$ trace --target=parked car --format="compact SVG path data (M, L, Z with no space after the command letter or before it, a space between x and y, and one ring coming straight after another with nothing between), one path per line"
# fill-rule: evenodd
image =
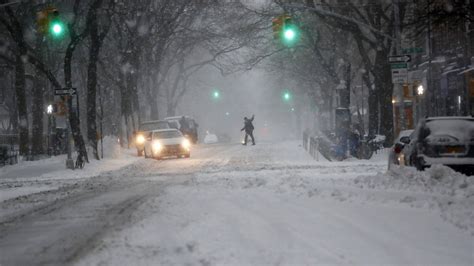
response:
M403 160L399 161L402 164L415 167L419 170L424 170L432 165L439 164L448 166L458 171L468 174L474 174L474 117L432 117L421 121L413 133L411 141L402 151Z
M388 161L388 169L390 170L392 165L399 165L401 160L403 160L402 151L406 145L410 143L411 135L413 134L414 130L404 130L399 133L399 134L395 140L394 143L389 152Z
M152 131L154 130L165 129L169 129L170 127L168 121L164 120L155 120L153 121L146 121L141 123L139 127L139 130L134 134L133 139L135 146L137 150L137 154L138 156L142 156L144 151L144 146L146 139L146 135Z
M199 126L193 118L189 116L173 116L175 117L166 117L165 119L169 124L171 128L174 128L180 130L183 135L187 136L192 143L197 143L198 139L198 126ZM188 128L183 128L183 125L181 125L181 119L183 119L184 118L188 126Z
M145 158L150 158L161 159L165 157L175 156L189 158L191 153L191 143L179 130L175 129L164 129L160 130L154 130L148 133L145 143L144 148L144 152Z

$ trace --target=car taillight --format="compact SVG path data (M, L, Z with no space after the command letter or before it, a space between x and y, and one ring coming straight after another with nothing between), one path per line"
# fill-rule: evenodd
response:
M395 146L394 149L393 149L396 154L400 153L402 150L400 146Z

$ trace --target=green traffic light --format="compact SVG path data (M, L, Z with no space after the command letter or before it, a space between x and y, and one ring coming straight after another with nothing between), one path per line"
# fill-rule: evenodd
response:
M62 35L64 31L64 27L62 23L57 21L55 22L53 22L50 27L50 31L53 36L58 37Z
M299 36L299 32L297 27L293 24L290 24L285 26L283 31L282 34L282 39L283 43L289 46L292 45L298 41Z
M286 40L290 41L294 40L294 39L296 35L295 31L292 29L287 29L286 31L285 29L284 36Z
M216 99L220 98L220 92L216 90L215 90L212 95L214 99Z
M288 99L289 101L291 97L289 93L288 92L284 93L284 94L283 98L284 96L284 100L288 101Z

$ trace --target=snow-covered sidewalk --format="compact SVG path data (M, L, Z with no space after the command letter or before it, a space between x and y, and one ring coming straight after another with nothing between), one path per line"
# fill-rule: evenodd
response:
M70 184L85 179L99 175L106 172L113 171L134 163L140 159L135 155L134 150L119 149L120 151L115 150L114 154L106 154L109 156L99 161L90 158L90 163L86 164L84 168L75 170L66 169L65 164L66 156L62 155L36 161L21 161L15 165L10 165L0 168L0 202L21 196L44 191L56 189L66 184Z

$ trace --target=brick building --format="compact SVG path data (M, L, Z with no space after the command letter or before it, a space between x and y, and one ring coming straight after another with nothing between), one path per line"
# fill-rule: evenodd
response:
M428 0L416 1L412 4L414 12L412 17L417 23L415 28L411 28L406 32L404 41L406 48L418 48L404 50L412 56L412 61L410 65L408 89L410 95L405 95L413 104L409 105L415 121L424 116L450 116L474 114L474 23L470 22L474 8L474 1L465 1L471 8L464 10L464 15L457 14L445 15L451 11L447 7L447 1L431 1L430 7L432 12L427 15L426 8ZM417 88L421 85L424 89L422 95L417 95ZM416 21L417 16L422 19Z

